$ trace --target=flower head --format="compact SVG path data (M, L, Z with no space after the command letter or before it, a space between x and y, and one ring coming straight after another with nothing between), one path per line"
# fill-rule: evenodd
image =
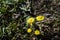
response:
M36 20L32 17L28 19L27 22L28 24L32 25L32 23Z
M28 33L31 33L32 31L31 27L30 29L29 27L27 30Z
M40 33L40 31L39 30L35 30L34 34L37 35L41 34Z
M36 19L37 21L41 21L44 20L44 16L37 16Z

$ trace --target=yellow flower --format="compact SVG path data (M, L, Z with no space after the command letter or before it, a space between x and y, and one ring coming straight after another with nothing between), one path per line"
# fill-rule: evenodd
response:
M36 19L37 21L41 21L44 20L44 16L37 16Z
M27 30L28 33L31 33L32 31L31 27L30 29L29 27Z
M34 34L37 35L41 34L40 33L40 31L39 30L35 30Z
M28 24L32 25L32 23L36 20L32 17L28 19L27 22Z

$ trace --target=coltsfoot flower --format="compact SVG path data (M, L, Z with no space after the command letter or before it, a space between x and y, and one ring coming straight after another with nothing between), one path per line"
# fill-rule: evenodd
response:
M28 19L27 22L28 24L32 25L32 23L36 20L32 17Z
M37 21L41 21L44 20L44 16L37 16L36 19Z
M40 31L39 30L35 30L34 33L36 35L40 35Z
M27 30L28 33L31 33L32 31L31 27L30 29L29 27Z

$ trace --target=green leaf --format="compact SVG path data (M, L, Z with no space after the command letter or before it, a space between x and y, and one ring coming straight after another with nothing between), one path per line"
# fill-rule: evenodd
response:
M1 9L0 7L0 12L6 12L7 8L3 7Z

